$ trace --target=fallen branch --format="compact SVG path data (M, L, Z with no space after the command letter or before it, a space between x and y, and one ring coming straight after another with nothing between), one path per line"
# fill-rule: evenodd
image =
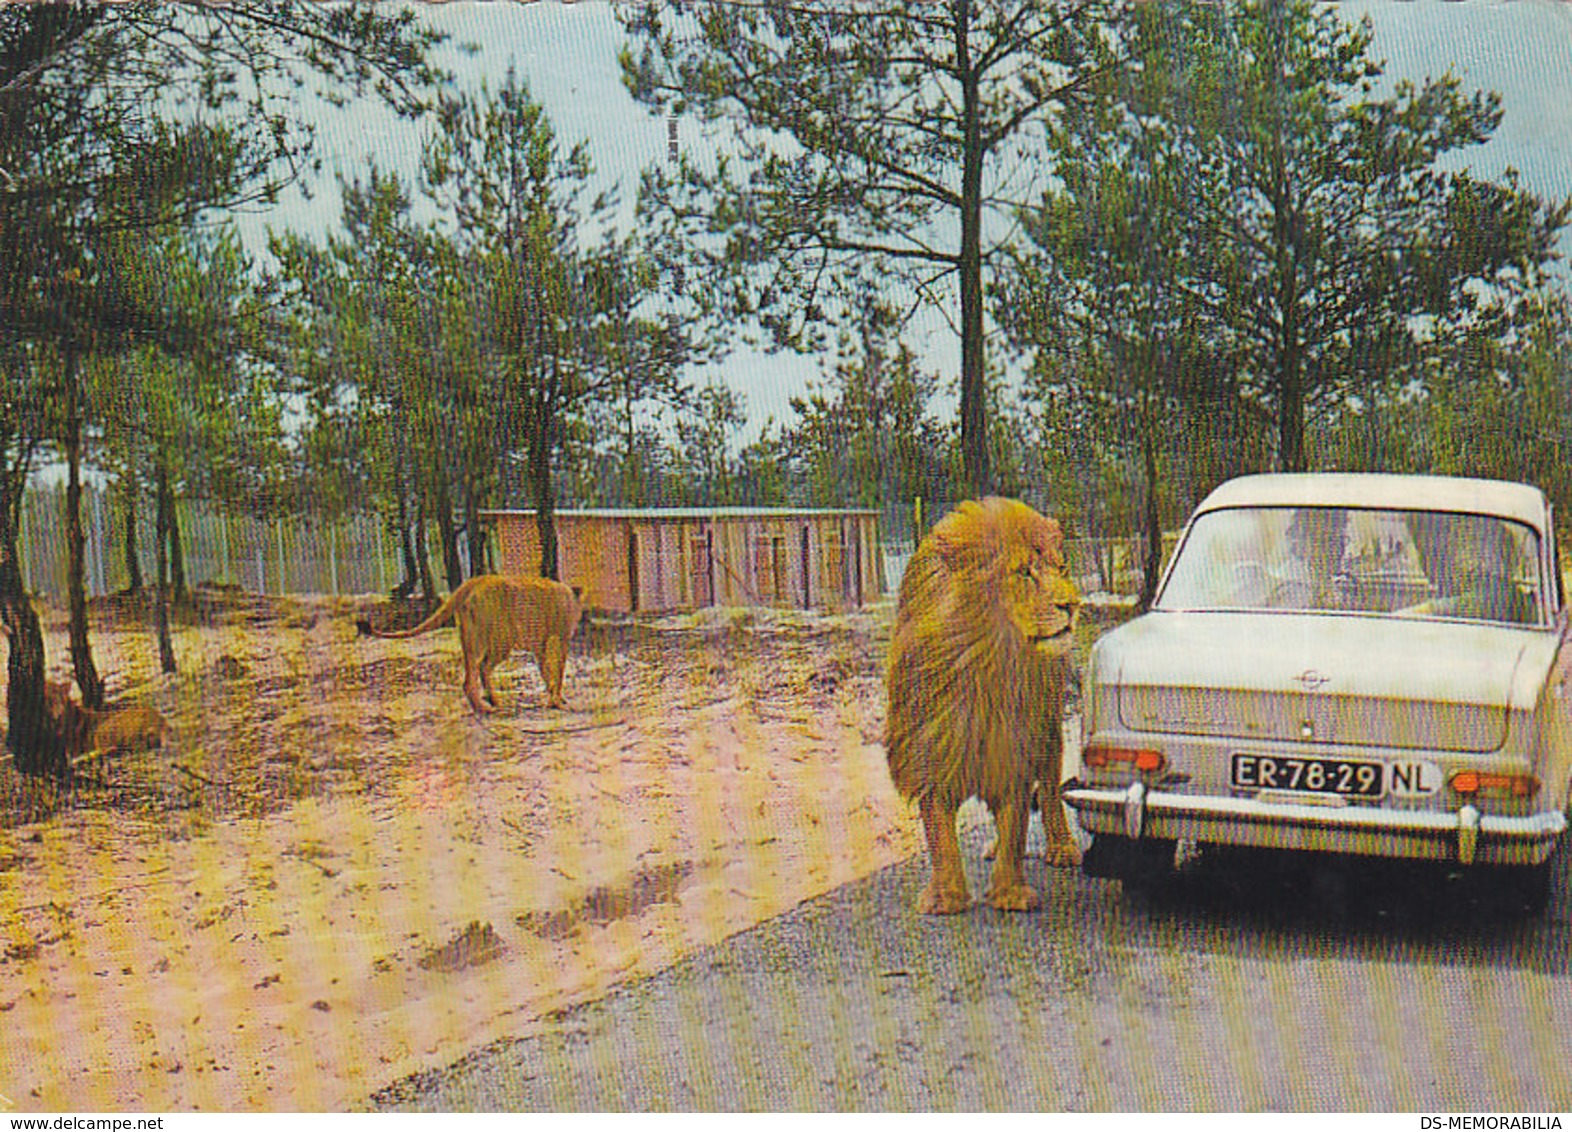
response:
M624 725L628 722L621 718L605 722L546 728L518 728L522 733L533 735L549 735L584 732Z
M330 868L309 857L298 854L291 854L297 859L318 869L326 878L332 878L338 876L338 870Z
M70 768L74 770L86 764L104 759L113 752L115 748L95 749L87 752L70 760Z
M172 763L173 768L209 786L222 787L233 785L229 780L215 780L181 763Z

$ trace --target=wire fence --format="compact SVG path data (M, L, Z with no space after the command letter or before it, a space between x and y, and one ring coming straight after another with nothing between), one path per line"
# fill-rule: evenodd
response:
M1065 552L1072 580L1083 594L1103 593L1121 597L1133 597L1140 593L1144 572L1146 540L1139 536L1074 539L1065 541ZM910 539L885 541L883 545L887 591L895 594L915 546ZM1163 537L1163 563L1167 562L1177 542L1179 532L1166 532Z
M354 594L390 591L403 577L398 540L379 516L361 515L330 523L296 517L268 521L230 514L199 502L183 501L176 504L188 584L220 583L258 594ZM62 603L67 595L67 559L64 485L34 486L24 499L19 546L24 578L31 592ZM84 485L81 510L85 542L84 580L90 597L127 589L131 576L125 548L127 517L108 491L94 485ZM1083 592L1133 596L1141 590L1145 540L1135 536L1069 540L1065 546L1073 580ZM137 555L145 585L155 580L153 508L144 504L136 516ZM914 547L910 537L883 540L886 592L895 593ZM433 538L427 545L434 578L445 577ZM1164 536L1164 558L1171 554L1177 533ZM459 553L467 574L467 540L460 540Z
M390 590L403 576L398 541L378 517L362 515L331 523L296 518L268 521L229 514L196 502L176 503L187 584L215 583L238 586L246 592L348 594ZM68 568L64 486L30 488L22 508L19 550L25 581L30 591L58 602L66 599ZM84 579L89 597L120 591L130 585L131 573L126 548L127 516L104 489L85 484L80 508L84 535ZM153 511L145 504L136 515L137 558L145 585L155 580ZM442 564L433 557L434 576L442 577Z

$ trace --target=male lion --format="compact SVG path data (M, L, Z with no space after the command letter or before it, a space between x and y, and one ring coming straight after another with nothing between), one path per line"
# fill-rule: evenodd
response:
M1079 857L1059 800L1062 710L1072 637L1081 600L1066 571L1059 525L1021 502L996 497L965 502L935 525L911 558L900 586L888 677L887 754L893 783L904 797L918 799L934 873L917 904L923 913L957 913L971 905L956 832L957 809L968 797L980 797L991 809L998 831L996 857L985 898L993 907L1021 912L1041 906L1041 896L1023 880L1021 868L1034 780L1038 783L1050 865L1073 866Z
M145 704L102 710L90 709L74 701L69 682L47 681L44 692L46 713L61 734L68 756L74 759L90 752L101 754L138 751L161 747L170 727L160 713Z
M526 647L535 655L547 689L547 707L563 708L562 687L568 644L582 616L579 588L544 578L486 575L466 580L423 623L404 631L375 631L365 618L356 622L360 633L386 639L407 639L457 621L465 666L464 691L477 714L491 712L497 705L491 678L492 669L518 647Z

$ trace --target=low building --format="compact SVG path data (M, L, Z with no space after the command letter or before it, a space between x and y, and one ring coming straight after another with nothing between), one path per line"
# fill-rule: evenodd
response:
M830 610L856 608L884 594L882 555L876 510L744 508L654 509L563 510L554 512L560 579L582 587L587 607L624 612L657 612L713 606L767 606ZM483 511L481 518L495 529L503 573L538 575L541 544L534 510Z

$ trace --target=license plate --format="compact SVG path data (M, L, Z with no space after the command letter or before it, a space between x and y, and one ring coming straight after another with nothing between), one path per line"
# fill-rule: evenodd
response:
M1232 759L1232 786L1245 789L1269 789L1363 797L1381 797L1384 792L1384 765L1378 762L1236 753Z

